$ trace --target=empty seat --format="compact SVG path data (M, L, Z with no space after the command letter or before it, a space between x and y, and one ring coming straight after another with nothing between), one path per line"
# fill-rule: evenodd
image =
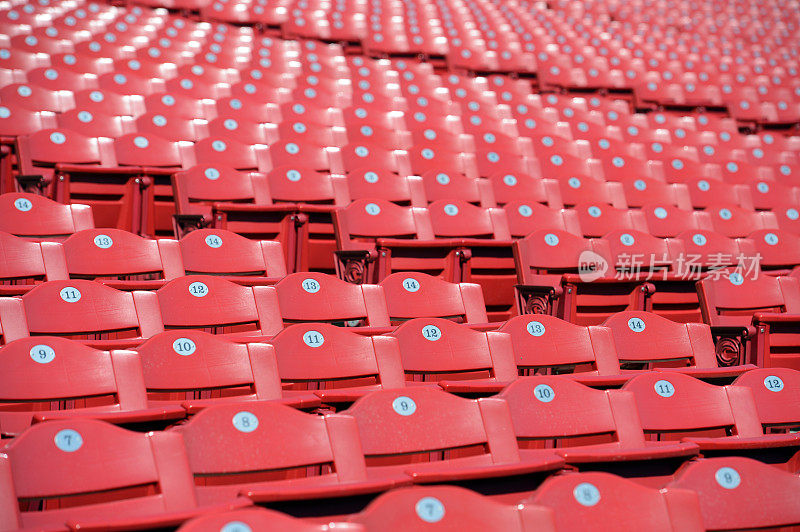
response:
M755 369L742 374L734 381L733 386L739 386L749 388L755 400L759 420L765 432L782 432L796 429L800 422L800 372L787 368L772 367Z
M783 230L772 230L768 229L755 231L748 236L758 254L760 254L759 267L761 271L770 275L784 275L789 273L800 264L800 235L796 235Z
M327 403L351 402L373 390L401 388L405 386L403 374L403 365L397 340L386 336L365 336L328 323L292 324L270 339L270 344L274 347L279 375L284 385L284 393L291 397L298 393L315 394Z
M700 301L703 321L711 326L712 333L716 338L718 356L726 360L753 363L760 367L792 367L800 370L800 346L795 335L795 324L800 318L800 286L798 279L790 277L775 277L738 270L723 270L717 275L711 275L696 284Z
M151 240L120 229L106 228L108 229L88 229L77 232L64 241L63 246L69 277L75 279L94 279L119 290L152 290L160 288L165 282L184 275L183 267L177 242L169 239Z
M0 296L20 295L31 289L34 285L44 281L66 279L67 275L63 252L59 244L50 242L32 242L15 236L0 230L0 277Z
M588 472L554 477L547 481L525 502L552 508L555 514L556 528L565 530L578 529L590 531L602 531L617 528L624 530L644 529L668 532L675 530L704 530L696 494L686 489L676 489L664 491L643 486L638 483L605 472Z
M598 386L614 386L623 384L630 376L621 374L613 337L609 328L598 326L584 326L572 324L556 317L544 314L527 314L520 316L515 316L506 322L496 330L510 336L515 363L520 373L524 375L545 374L558 374L589 385Z
M453 283L419 272L397 272L386 277L379 283L385 293L390 320L395 324L414 318L427 318L442 317L469 324L485 324L488 320L480 286L469 283Z
M299 272L287 276L269 289L274 291L280 306L280 315L285 323L322 321L344 324L351 326L375 328L379 330L390 325L383 288L375 285L357 285L345 282L333 276L312 272Z
M4 507L2 514L18 521L10 527L43 528L91 527L98 529L157 527L173 527L205 511L222 508L198 505L182 439L177 434L163 432L135 433L100 421L87 419L74 419L36 424L6 446L0 459L0 471L4 472L0 490ZM228 500L228 508L247 505L246 500Z
M222 277L235 283L247 285L272 284L282 277L286 275L286 264L283 253L283 247L279 242L262 240L251 240L230 231L222 229L197 229L186 234L178 243L183 264L186 274L208 274Z
M684 209L664 203L650 203L642 207L642 212L645 216L649 233L657 237L674 237L683 232L701 230L713 230L712 218L708 212Z
M574 207L577 214L582 234L587 237L600 237L614 230L631 230L647 232L647 223L644 214L640 211L617 207L597 201L593 203L582 202Z
M402 390L377 391L363 397L342 413L354 417L359 429L359 435L368 470L375 478L398 479L409 476L416 483L433 483L487 479L492 479L498 490L515 491L511 486L502 487L514 476L533 474L537 475L560 468L563 462L548 450L532 453L522 460L514 442L507 411L502 401L493 398L474 400L461 398L433 388L415 387ZM404 438L397 438L396 434L403 434Z
M164 330L154 294L142 291L124 292L87 280L74 279L62 281L51 281L40 284L20 298L0 298L0 327L3 343L29 336L51 335L79 339L88 344L101 348L122 348L138 344L144 339Z
M348 522L362 524L370 530L391 527L401 527L406 531L420 532L432 530L478 530L498 532L544 531L554 530L552 512L532 504L505 504L463 488L455 486L416 486L394 490L378 497L362 511L348 517Z
M514 200L502 206L505 212L511 236L516 239L524 237L537 230L544 228L551 228L579 235L582 234L577 214L574 209L566 209L551 207L539 203Z
M91 208L86 205L63 205L40 195L21 193L8 193L0 195L0 230L18 236L33 240L62 240L77 231L94 227L94 221Z
M356 424L352 418L338 414L319 415L304 413L274 402L258 401L245 404L219 405L207 408L193 416L190 421L169 431L183 436L198 499L202 503L231 501L240 493L260 502L341 497L379 492L409 482L408 478L368 476L363 457L359 448Z
M527 450L555 446L555 452L580 469L601 469L635 477L651 477L649 483L657 483L659 478L669 477L684 460L697 454L699 448L691 443L647 441L639 421L633 395L619 390L597 390L558 376L522 377L508 386L497 396L506 401L511 414L515 435L523 457Z
M366 166L349 171L347 176L348 190L352 200L371 198L386 200L403 206L422 207L427 206L427 201L421 179L415 176L400 176L380 167Z
M494 391L517 378L509 336L496 332L479 332L465 325L442 318L417 318L404 322L389 335L398 340L402 361L402 367L408 380L416 382L438 382L445 390L453 392L471 392Z
M779 225L775 215L771 212L759 211L749 211L733 205L716 203L708 206L705 210L710 213L714 230L729 237L745 237L754 230L763 229L777 229Z
M330 528L328 524L315 523L292 517L283 513L263 508L247 508L238 510L214 512L209 512L188 521L177 530L181 532L217 532L221 530L235 530L246 527L252 530L280 530L288 532L327 532L332 529L358 532L357 524L352 527L344 523L335 523Z
M215 276L207 275L189 275L172 280L156 291L164 328L169 329L197 329L218 334L228 334L250 336L273 335L282 329L280 310L275 293L269 287L259 286L243 286Z
M800 434L764 434L758 419L756 408L752 393L747 388L728 386L715 386L681 373L656 371L633 376L621 389L634 393L642 427L646 435L661 440L676 440L696 443L704 456L717 456L721 454L748 455L774 463L786 463L796 454L800 443Z
M798 488L799 480L796 474L786 472L752 459L736 457L708 458L688 463L664 491L669 494L677 490L690 490L696 493L699 502L703 530L779 529L785 527L796 527L800 522L800 504L794 495Z

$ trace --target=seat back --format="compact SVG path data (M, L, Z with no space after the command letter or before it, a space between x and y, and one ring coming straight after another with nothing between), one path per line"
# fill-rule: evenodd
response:
M780 429L792 428L800 424L800 372L792 369L775 367L754 369L740 375L732 385L749 388L754 398L760 422L765 429L771 428Z
M66 279L67 275L62 248L58 243L43 243L31 242L0 230L0 291L5 294L13 293L12 285L30 285L39 281Z
M668 484L665 492L669 493L675 489L690 490L697 493L702 517L703 528L707 530L737 530L797 526L800 522L800 505L795 497L800 481L797 475L783 471L771 465L749 458L731 456L716 458L707 458L687 463L677 474L674 481Z
M381 336L365 336L328 323L303 323L288 326L270 340L277 357L278 371L283 381L294 384L292 389L320 389L376 385L389 389L404 387L403 367L397 339Z
M141 359L144 383L150 400L175 401L195 399L233 398L269 400L281 398L280 382L274 350L268 345L257 343L238 343L198 330L183 329L164 332L156 335L135 348Z
M200 229L187 233L178 243L183 264L187 274L204 274L238 276L245 278L252 277L267 277L278 278L286 275L286 264L281 243L271 241L257 241L248 239L238 234L222 229Z
M392 322L400 322L414 318L435 318L442 317L465 323L484 323L488 321L482 293L479 285L468 283L453 283L420 272L397 272L384 278L379 284L385 292L389 316Z
M7 193L0 195L0 230L18 236L34 240L60 240L77 231L95 227L91 208L85 205L64 205L39 195L23 193Z
M416 318L405 322L389 335L398 340L402 361L402 366L408 380L434 381L449 379L493 378L500 382L515 380L517 374L509 337L497 332L482 332L474 330L464 324L459 324L443 318Z
M766 275L758 275L754 278L745 271L729 269L720 271L719 275L711 275L696 283L704 322L712 326L748 326L754 313L759 311L768 312L788 313L792 314L800 312L800 286L797 279L789 277L773 277Z
M509 334L517 368L534 372L546 371L552 373L572 371L578 373L586 371L600 375L619 375L619 365L612 331L605 327L576 325L552 316L541 314L515 316L505 323L496 331Z

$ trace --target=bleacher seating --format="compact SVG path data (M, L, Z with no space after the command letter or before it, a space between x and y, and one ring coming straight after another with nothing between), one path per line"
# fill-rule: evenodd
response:
M502 0L8 0L0 4L0 529L338 530L707 530L798 528L800 299L800 15L794 0Z

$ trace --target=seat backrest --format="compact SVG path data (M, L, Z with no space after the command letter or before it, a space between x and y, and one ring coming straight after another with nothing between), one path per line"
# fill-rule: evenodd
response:
M550 315L538 314L514 316L496 330L510 335L517 369L528 369L563 370L565 365L578 372L582 371L582 366L589 365L593 371L600 375L618 375L620 371L616 353L616 348L611 330L600 326L584 326L573 324Z
M510 233L513 238L521 238L542 228L550 228L578 235L582 234L577 214L573 209L564 209L557 206L553 207L530 201L513 200L503 206L506 216Z
M363 479L365 475L365 468L354 421L350 417L334 414L322 416L302 412L276 402L258 401L253 403L217 405L204 409L185 424L168 430L183 436L191 470L197 484L211 483L215 484L243 482L236 475L248 472L247 482L252 483L256 475L263 476L264 480L274 480L319 474L319 466L333 468L340 482Z
M446 379L464 379L490 377L502 382L514 380L517 374L509 336L501 333L476 331L465 324L459 324L443 318L416 318L405 322L389 335L398 340L402 361L402 366L409 380L436 381Z
M461 487L453 486L419 486L393 490L378 497L359 513L350 516L347 521L364 525L369 529L380 529L388 523L402 523L403 529L409 531L464 530L505 531L509 532L531 530L554 530L552 512L532 504L511 505L498 502Z
M740 375L731 385L749 388L754 398L758 414L759 420L764 428L773 427L790 427L800 425L800 372L787 368L774 367L754 369Z
M761 256L759 266L764 270L786 268L791 268L800 263L800 236L784 230L765 229L767 230L758 230L749 234L748 238L753 244L756 250Z
M670 361L672 366L678 364L701 368L714 368L718 366L716 359L714 343L709 325L697 323L678 323L653 313L641 311L625 311L613 314L602 325L611 329L614 339L620 364L627 364L639 362L649 362Z
M260 335L271 335L276 333L282 328L278 303L274 293L267 287L247 287L210 275L190 275L172 280L156 291L165 329L204 329L216 334L225 333L244 333Z
M510 240L510 236L504 210L494 208L483 208L473 205L462 200L438 200L430 204L428 208L435 237L440 238L465 237L495 240Z
M199 229L188 233L178 242L183 264L187 274L235 275L245 278L254 276L279 278L286 275L286 263L282 246L279 242L251 240L233 232L222 229Z
M423 317L428 318L443 317L466 323L486 323L488 320L482 291L479 285L468 283L452 283L430 275L418 272L397 272L384 278L379 284L384 289L390 319L394 322L399 322L413 318Z
M651 203L643 206L641 210L646 219L648 229L650 234L659 237L673 237L684 232L700 230L713 230L713 224L710 216L707 212L684 209L665 203Z
M335 177L325 173L320 173L310 168L299 166L282 166L273 168L266 174L272 201L276 203L284 203L291 202L338 205L346 206L349 201L345 183L340 177Z
M270 340L277 357L278 371L282 380L288 383L307 383L322 388L336 388L349 385L371 385L378 384L388 389L405 387L402 362L397 339L384 336L365 336L328 323L303 323L288 326Z
M697 283L697 290L704 322L712 326L748 326L754 313L759 311L768 312L788 313L792 314L800 312L800 285L797 279L790 277L773 277L768 275L752 274L733 269L719 270L719 275L710 275Z
M269 289L274 291L279 302L281 315L285 323L321 321L330 322L357 322L361 325L376 327L385 327L389 325L389 317L382 287L375 285L357 285L348 283L333 276L314 272L301 272L288 275Z
M185 154L178 142L168 140L151 133L140 133L125 135L115 140L114 147L118 164L125 166L138 166L167 167L179 169L188 168L193 161L186 159Z
M433 233L427 209L408 207L402 207L385 200L377 199L360 199L354 201L348 206L334 212L335 227L339 249L346 249L352 241L373 241L379 237L394 238L406 238L422 240L433 240Z
M731 456L687 462L677 473L674 480L667 485L665 494L677 489L695 491L698 495L704 530L738 530L796 526L800 523L800 507L796 495L800 482L800 478L795 474L784 471L772 465L748 458Z
M613 276L611 252L606 241L599 239L590 239L555 229L543 229L533 233L515 243L515 257L518 279L523 284L528 284L532 274L550 274L577 273L587 257L593 257L600 263L606 264L606 270L600 273L606 276Z
M0 470L8 470L10 485L1 490L20 501L44 501L44 510L21 511L21 522L33 526L64 526L65 520L94 522L113 515L115 519L134 518L174 511L193 510L197 504L182 440L179 435L162 432L136 433L96 420L77 418L63 421L51 421L34 425L7 445L0 456ZM110 507L99 516L96 505L100 501ZM63 510L65 499L69 500L70 511ZM107 500L115 491L117 499L112 501ZM48 511L52 511L52 520L47 520ZM120 494L128 497L120 500ZM28 506L36 509L36 503Z
M621 229L647 232L646 219L641 211L622 208L617 208L611 205L600 202L584 203L577 204L574 208L577 214L583 235L589 237L600 237L612 231Z
M135 348L141 359L144 383L150 399L189 399L198 398L201 391L212 390L211 394L216 397L222 396L228 398L235 396L264 400L281 398L280 380L274 350L266 344L254 343L237 343L221 337L198 330L183 329L163 332L154 336Z
M3 300L0 306L0 314L5 342L25 336L49 335L84 339L91 338L146 338L164 330L154 295L146 292L124 292L87 280L74 279L63 281L50 281L37 286L20 298Z
M621 389L632 392L635 396L638 412L645 434L689 433L695 431L705 431L716 430L721 437L729 433L744 437L760 436L763 432L758 422L752 395L748 390L740 388L733 389L728 386L715 386L678 372L646 372L632 378Z
M693 271L701 271L711 268L718 269L725 266L734 266L740 264L745 267L749 267L757 259L754 244L750 239L738 238L730 238L714 231L706 230L691 230L680 233L677 238L682 241L686 254L686 261L685 269Z
M492 463L515 462L519 457L505 405L499 400L493 398L476 400L464 399L433 388L423 387L414 387L401 390L389 390L377 391L359 399L342 414L354 417L358 426L361 444L368 466L402 462L409 463L425 460L443 459L443 455L431 456L431 451L459 450L474 449L476 453L492 456ZM404 438L398 438L397 434L403 434Z
M71 278L84 278L93 279L104 278L127 279L173 279L184 274L177 242L169 239L147 239L123 230L111 228L103 229L88 229L77 232L66 239L63 244L64 253L66 257L67 270Z
M397 175L383 168L375 166L363 166L347 172L347 180L349 193L352 200L356 200L369 198L386 200L403 206L422 207L428 206L421 180L415 177Z
M526 502L553 508L557 528L567 530L578 529L590 531L608 530L610 526L622 530L646 529L656 531L671 532L681 530L703 530L696 494L683 490L676 490L666 493L605 472L586 472L582 473L550 477Z
M711 215L714 230L730 237L744 237L750 233L755 229L778 229L778 222L776 216L772 212L758 211L752 211L744 209L735 205L720 203L716 203L708 206L705 210Z
M627 273L630 277L637 274L651 272L655 274L660 271L678 272L684 252L682 242L676 239L666 239L655 237L645 232L633 230L617 229L606 234L603 238L608 244L614 260L615 269L621 273Z
M496 396L505 400L509 407L516 437L521 448L540 445L556 439L558 446L573 446L574 438L593 435L592 442L597 443L599 437L611 442L618 442L621 446L640 447L645 445L644 435L637 413L633 395L619 390L608 391L593 389L569 379L557 376L520 377Z
M60 240L77 231L94 227L94 221L91 208L86 205L63 205L40 195L24 193L7 193L0 195L0 230L18 236L36 240Z

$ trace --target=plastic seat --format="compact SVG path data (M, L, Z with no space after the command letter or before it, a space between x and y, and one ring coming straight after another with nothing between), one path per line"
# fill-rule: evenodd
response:
M800 372L787 368L774 367L753 369L741 375L733 382L733 386L739 386L749 388L754 398L760 423L765 433L782 432L794 429L800 422L800 397L797 384L800 380Z
M524 502L549 507L554 510L557 529L580 529L590 531L604 531L616 527L623 529L643 529L664 531L681 530L704 530L697 495L688 490L677 489L662 491L604 472L589 472L555 477L545 482L534 495Z
M161 92L154 94L148 95L143 98L143 105L147 112L162 115L166 117L173 117L191 120L198 118L214 118L210 113L209 105L203 101L180 94L167 92Z
M787 274L800 263L800 235L793 234L782 230L767 230L755 231L747 236L752 243L756 251L760 255L759 266L762 272L772 275Z
M556 181L548 179L538 179L528 174L498 173L487 176L491 183L495 200L498 205L503 205L518 201L525 201L548 205L551 209L564 207Z
M628 379L627 375L621 374L613 337L610 330L606 327L594 326L586 327L569 323L558 318L544 314L528 315L513 317L496 330L510 336L511 343L516 367L521 375L557 374L588 385L601 387L621 385Z
M183 435L190 469L195 479L197 496L201 504L229 501L241 493L255 501L268 502L345 497L380 492L395 486L409 483L407 478L380 478L367 472L359 447L356 423L352 418L338 414L317 415L304 413L274 402L258 401L245 404L218 405L204 409L185 424L171 429L169 433ZM215 434L214 438L207 437L211 433Z
M382 336L365 336L328 323L292 324L269 340L276 352L278 372L284 385L284 393L290 397L298 393L315 394L326 404L351 402L374 390L401 388L405 386L402 362L397 340Z
M366 166L349 171L347 177L347 184L351 200L367 199L369 198L386 200L402 206L427 207L427 201L421 179L415 176L400 176L382 168L370 166Z
M144 339L163 330L154 295L143 291L124 292L87 280L72 279L65 281L51 281L40 284L20 298L10 298L0 299L0 320L4 343L27 336L50 335L79 339L88 344L100 348L122 348L138 344Z
M507 403L514 427L514 431L522 456L530 449L549 448L551 441L556 453L580 470L597 468L636 478L641 482L654 485L665 477L670 479L679 464L698 453L698 447L690 443L647 441L639 421L633 394L618 390L596 390L560 376L521 377L496 396Z
M74 107L74 99L71 91L56 91L47 89L31 84L16 84L7 85L0 90L0 100L6 105L10 104L35 111L48 111L56 113L64 112Z
M494 207L495 201L488 180L468 178L462 174L444 171L435 172L426 172L421 176L427 201L431 203L440 200L459 200L484 207Z
M266 150L263 146L246 144L228 136L221 137L215 136L209 136L195 143L194 148L197 164L202 165L220 167L229 167L245 171L268 171L272 166L266 164L265 154Z
M357 524L352 525L340 522L332 523L334 525L313 523L301 519L295 518L283 513L263 508L248 508L232 511L210 512L188 521L177 530L183 532L216 532L230 528L245 526L253 530L282 530L288 532L328 532L332 530L342 530L348 532L359 532L363 529Z
M0 296L20 295L30 290L36 284L46 281L68 279L62 248L58 244L46 242L42 243L32 242L4 232L0 231L0 279Z
M0 392L0 429L5 436L16 436L36 421L50 421L54 419L88 417L118 424L143 423L184 418L185 413L180 406L149 406L144 390L141 366L137 355L129 351L100 351L60 337L42 336L20 339L3 346L2 394Z
M251 240L230 231L222 229L197 229L186 234L179 242L180 253L186 274L208 274L222 277L237 284L250 285L272 284L286 275L286 264L283 254L283 247L279 242Z
M607 242L602 239L587 239L562 231L553 229L537 231L516 242L514 251L518 283L515 287L519 314L532 313L550 314L580 325L598 325L611 314L624 310L645 310L650 291L639 278L616 275L612 255Z
M156 335L135 348L141 359L143 371L143 381L150 404L156 406L179 407L192 414L208 406L229 403L242 403L252 401L280 401L295 406L312 407L320 403L312 393L296 394L292 397L283 397L275 352L271 346L258 343L236 343L223 337L196 330L173 330Z
M567 209L545 206L540 203L515 200L504 205L504 209L512 238L521 238L543 227L555 229L575 234L581 234L578 216L574 209Z
M397 272L385 277L379 284L385 292L389 318L394 323L401 323L412 318L447 318L454 321L476 325L486 324L488 319L482 293L479 286L471 283L453 283L419 272Z
M659 202L643 205L641 210L645 217L649 233L654 236L664 238L670 238L685 232L700 230L713 230L712 218L708 212L685 209Z
M705 210L711 214L712 222L714 230L727 236L732 237L743 237L754 230L761 229L777 229L779 225L775 215L771 212L757 211L750 211L728 204L716 203L708 206Z
M338 150L318 146L311 144L283 140L269 145L259 166L261 171L268 171L276 167L286 166L295 167L307 167L319 172L335 174L345 174L345 169L341 155Z
M3 472L3 482L0 486L4 508L2 514L12 520L11 528L53 528L114 529L152 527L172 527L206 511L246 506L247 500L233 499L216 507L198 505L182 439L177 434L163 432L135 433L100 421L87 419L73 419L37 424L8 444L0 458L0 468ZM75 467L83 473L74 475ZM111 492L115 494L114 500L109 500Z
M204 330L211 333L248 337L257 336L270 336L282 329L280 309L275 294L269 287L257 286L252 287L239 285L216 276L206 275L189 275L172 280L156 291L161 314L165 329L191 329Z
M512 505L498 502L469 490L455 486L417 486L397 489L378 497L363 510L348 517L350 523L362 524L369 530L383 528L387 526L401 526L410 532L420 532L432 530L494 531L518 532L530 530L554 530L551 512L535 505L527 504ZM341 524L336 523L337 530Z
M718 355L726 360L753 363L760 367L792 367L800 370L800 350L794 334L794 325L800 318L800 285L797 278L762 275L738 270L724 270L717 276L710 276L696 284L704 322L710 325L716 341Z
M66 259L66 267L70 279L91 279L100 281L104 284L120 290L154 290L160 288L165 282L184 275L179 246L176 241L166 239L152 240L118 229L88 229L77 232L66 239L62 245Z
M560 468L564 462L549 450L532 453L522 460L514 442L508 414L502 401L493 398L474 400L457 397L435 388L414 387L401 390L377 391L363 397L342 413L355 418L368 473L376 478L393 479L411 478L414 483L423 484L474 480L492 481L496 494L508 490L509 477L537 476ZM396 434L403 434L404 438L396 438Z
M612 231L622 229L647 232L647 223L644 214L637 210L630 210L626 208L618 208L601 202L585 203L576 204L574 208L577 214L583 236L588 237L600 237Z
M505 335L494 332L478 332L463 324L458 324L443 318L416 318L405 322L389 334L398 340L403 369L407 380L416 382L436 382L447 391L461 393L478 393L496 390L516 378L517 372L514 363L510 339Z
M794 205L800 205L800 189L796 186L790 186L779 183L771 182L764 180L754 181L749 184L750 194L753 200L753 205L755 209L762 210L772 210L783 206Z
M559 180L560 192L563 204L567 207L575 207L576 205L585 203L589 201L603 203L611 205L619 209L627 209L626 199L624 190L620 184L615 182L610 182L589 178L584 178L572 177L567 180Z
M168 114L166 115L158 113L145 113L137 118L135 122L136 132L142 134L151 134L170 141L184 141L193 142L199 140L209 135L206 128L193 119L188 119Z
M689 463L680 471L675 480L667 486L666 492L670 493L677 489L697 492L702 520L702 527L707 530L778 529L784 527L796 527L800 521L800 505L793 495L798 486L798 475L781 471L774 467L752 459L735 457L705 459Z
M699 446L701 454L706 457L725 455L752 455L773 463L786 463L795 454L800 443L800 436L793 434L764 434L758 419L753 394L745 388L729 386L715 386L681 373L668 373L657 371L642 374L632 378L621 389L634 393L644 433L661 440L692 442Z
M683 184L668 184L657 179L645 177L631 177L619 180L623 188L627 206L634 208L640 208L651 203L664 202L682 209L691 210L692 206L688 187Z
M653 313L638 311L627 311L612 315L602 324L612 330L620 364L624 367L645 365L642 369L657 369L661 371L674 371L686 374L702 379L731 379L754 367L750 365L727 367L719 367L715 354L715 347L709 326L701 323L677 323Z
M799 235L800 235L800 210L797 205L788 205L784 204L779 206L774 207L772 213L765 213L769 216L775 216L778 220L778 227L783 230Z
M85 90L74 93L76 108L84 110L93 113L101 113L110 116L135 116L144 112L143 102L137 98L129 96L120 95L110 91L92 90Z
M280 314L285 324L297 322L331 322L378 330L389 327L389 317L382 287L368 284L358 285L345 282L333 276L314 272L298 272L287 276L267 290L273 290L280 306Z

